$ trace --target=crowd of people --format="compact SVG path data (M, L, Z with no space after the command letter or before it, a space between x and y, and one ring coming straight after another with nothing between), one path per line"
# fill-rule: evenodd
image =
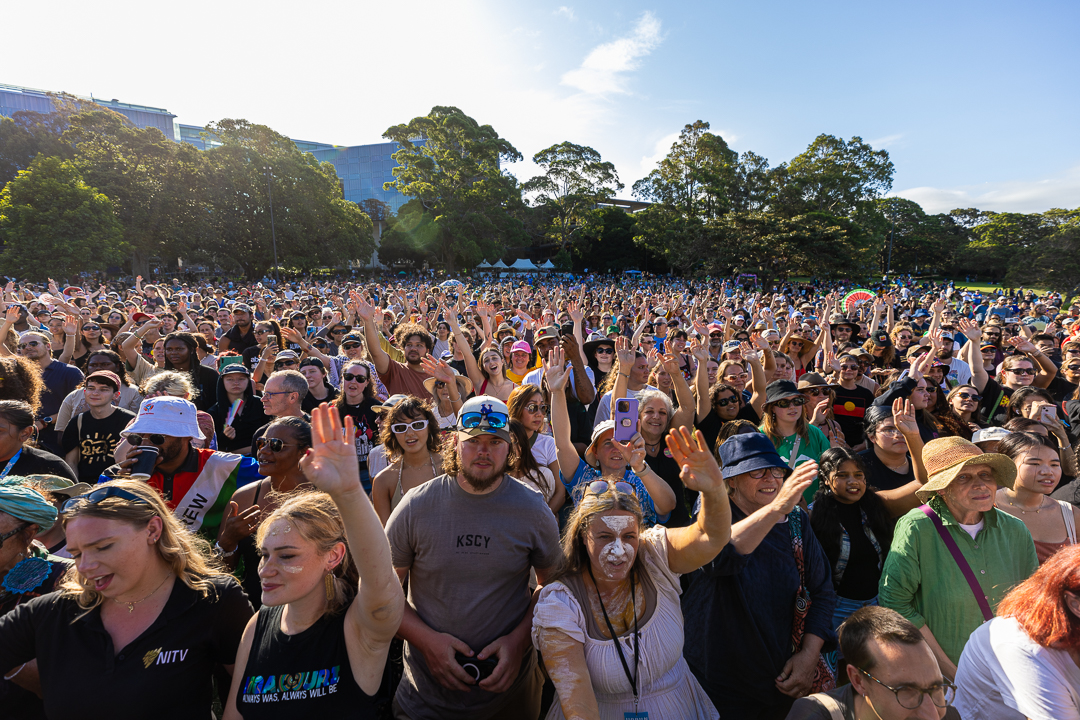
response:
M861 295L838 283L789 283L766 289L713 278L572 276L446 280L414 276L365 280L76 284L7 282L0 307L0 718L311 717L619 720L623 718L1080 720L1080 471L1080 307L1053 293L975 292L906 278L872 285Z

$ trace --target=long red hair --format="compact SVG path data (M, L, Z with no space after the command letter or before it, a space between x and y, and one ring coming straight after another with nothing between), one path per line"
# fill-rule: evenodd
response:
M1019 624L1031 639L1042 647L1069 650L1080 649L1080 619L1070 611L1066 603L1065 592L1080 594L1080 545L1072 545L1061 549L1052 556L1029 578L1010 592L998 606L998 615L1016 618Z

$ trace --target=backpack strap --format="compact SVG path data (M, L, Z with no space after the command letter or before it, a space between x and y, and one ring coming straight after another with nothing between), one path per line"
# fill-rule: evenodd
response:
M952 537L945 527L937 513L928 505L924 505L918 508L930 518L939 534L968 583L977 601L985 621L991 620L994 616L989 606L988 600L970 566Z
M827 709L830 715L831 720L844 720L843 710L837 700L827 693L816 693L809 696L809 699L816 702Z

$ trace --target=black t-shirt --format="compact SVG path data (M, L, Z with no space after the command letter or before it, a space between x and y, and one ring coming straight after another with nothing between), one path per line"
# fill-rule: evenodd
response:
M853 447L862 443L865 438L863 427L863 422L867 408L874 403L874 395L870 391L860 386L856 385L854 389L847 389L840 386L835 387L835 401L833 407L834 417L844 433L846 443Z
M342 717L364 719L377 717L373 696L367 695L355 682L347 651L344 633L345 611L334 615L325 614L310 627L295 635L286 635L280 628L284 606L262 607L258 615L250 653L245 669L237 668L233 672L243 672L236 700L237 708L246 720L295 720L301 717L337 718Z
M24 446L19 457L8 474L18 476L24 476L34 474L51 474L70 479L74 482L78 482L78 478L72 469L59 457L49 452L28 446ZM7 461L0 463L0 469L5 465Z
M1059 372L1049 384L1047 389L1052 395L1056 403L1062 403L1072 398L1077 389L1077 385L1070 382Z
M235 436L232 440L224 434L225 422L231 404L228 400L227 394L223 392L219 397L219 402L208 412L214 419L219 452L234 452L251 446L254 433L273 419L266 415L260 397L255 395L246 395L239 416L234 418L232 426L235 431Z
M64 432L62 442L62 450L66 454L78 446L79 451L78 474L80 481L93 485L97 483L102 472L111 465L113 452L122 439L120 434L136 416L126 409L114 407L112 412L108 417L101 419L94 418L90 411L84 412L71 419Z
M302 402L301 408L305 413L309 413L316 408L323 402L331 403L337 398L339 394L338 390L332 387L328 387L328 393L326 397L322 399L318 399L309 391Z
M877 456L873 446L859 454L866 465L867 472L866 479L868 484L879 490L893 490L912 482L915 478L912 464L909 455L908 469L905 474L897 473L886 466Z
M978 413L984 424L999 426L1004 425L1008 418L1008 400L1014 390L1001 385L994 379L989 378L981 394L982 398Z
M649 467L671 487L676 497L676 504L667 521L663 523L668 528L689 526L693 521L690 512L696 498L696 493L686 490L680 478L681 469L677 462L672 458L665 443L661 441L660 450L655 457L646 454L645 460Z
M216 666L234 663L239 642L253 609L235 578L225 575L209 578L214 587L207 597L177 580L159 617L137 638L117 652L101 621L99 608L83 614L74 598L53 593L25 602L0 619L0 667L13 668L37 658L47 717L87 720L143 720L147 718L184 720L209 716L213 698L212 676Z
M255 337L254 330L254 324L248 326L247 334L241 334L240 328L235 325L223 336L229 340L229 350L236 352L242 355L246 349L257 346L258 342Z

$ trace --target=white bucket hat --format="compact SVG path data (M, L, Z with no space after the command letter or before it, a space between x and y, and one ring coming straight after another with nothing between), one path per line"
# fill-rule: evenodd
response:
M197 423L197 409L194 404L183 398L168 396L162 396L147 399L142 402L136 419L133 424L126 428L123 434L158 434L174 437L204 439L204 436Z

